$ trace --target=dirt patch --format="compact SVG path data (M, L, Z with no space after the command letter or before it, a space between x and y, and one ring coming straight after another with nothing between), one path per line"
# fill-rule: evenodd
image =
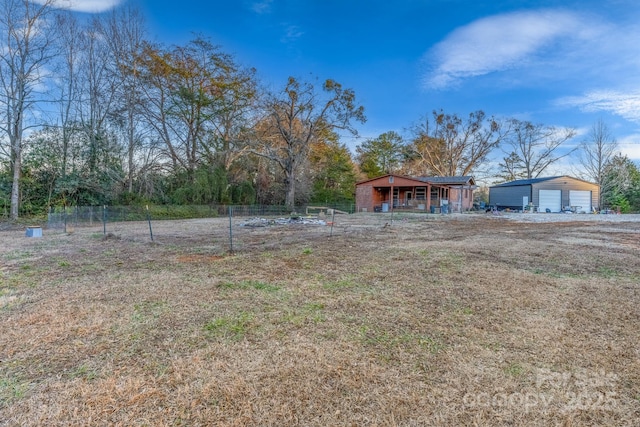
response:
M72 235L45 229L42 238L25 238L23 230L0 231L0 323L0 426L64 425L242 425L247 426L414 425L634 425L640 417L640 304L639 217L620 215L355 215L336 215L334 227L315 224L275 224L263 227L243 227L224 219L155 222L153 243L146 223L111 224L108 232L120 238L104 238L101 229L76 228Z

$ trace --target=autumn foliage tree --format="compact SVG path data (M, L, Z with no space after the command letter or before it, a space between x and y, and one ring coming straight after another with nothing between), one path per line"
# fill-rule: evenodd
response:
M312 83L302 82L291 76L282 91L270 94L265 98L263 106L264 116L252 152L275 162L284 173L285 203L288 209L293 210L296 202L296 189L298 174L307 161L313 145L321 141L323 136L336 131L346 131L357 134L353 121L365 122L364 108L356 103L355 92L350 89L345 89L338 82L329 79L323 82L319 91Z
M250 111L254 104L257 92L254 71L241 68L233 58L205 39L197 38L184 45L168 49L145 43L139 63L143 95L142 112L148 125L161 143L163 158L172 174L181 194L176 200L183 202L221 202L227 198L228 174L232 164L246 148Z
M183 46L177 46L169 50L146 44L142 54L141 71L145 84L144 88L145 94L144 111L146 119L165 146L167 156L176 172L183 171L192 179L199 162L203 142L207 136L207 122L212 113L212 107L215 102L217 68L224 64L225 58L215 47L205 40L196 39Z

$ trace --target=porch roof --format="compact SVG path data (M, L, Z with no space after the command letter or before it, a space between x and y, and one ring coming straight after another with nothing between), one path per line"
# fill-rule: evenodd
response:
M365 184L370 184L379 187L383 187L414 186L418 187L428 185L439 187L466 185L475 185L475 181L473 177L469 176L455 177L415 177L391 174L387 174L381 176L361 181L355 184L358 186ZM389 178L393 178L392 183Z
M363 184L372 184L378 186L397 186L396 179L397 178L399 182L402 182L406 184L418 186L424 186L426 183L417 179L417 178L406 176L391 174L384 175L362 181L356 183L356 187ZM393 182L389 182L392 181L388 178L393 178Z
M432 184L453 185L475 185L475 181L473 176L424 176L416 178L421 181L428 182Z

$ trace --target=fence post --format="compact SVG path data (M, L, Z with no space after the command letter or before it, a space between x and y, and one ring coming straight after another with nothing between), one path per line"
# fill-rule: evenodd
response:
M234 250L233 247L233 240L232 221L232 213L233 209L232 206L230 206L228 207L229 215L229 225L230 245L230 251L232 254Z
M106 235L106 228L107 214L107 210L106 205L103 205L103 234Z
M330 237L334 236L333 235L333 229L335 222L335 207L332 212L331 229Z
M67 215L66 204L65 204L63 209L64 221L64 232L67 233Z
M149 211L148 205L146 205L146 212L149 228L151 241L154 241L153 233L152 230L151 219Z

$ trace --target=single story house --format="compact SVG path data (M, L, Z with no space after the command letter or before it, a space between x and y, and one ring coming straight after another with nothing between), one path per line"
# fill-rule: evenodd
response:
M504 209L523 210L528 207L541 212L554 212L571 211L577 213L589 212L599 209L598 203L600 190L599 185L565 175L541 178L517 180L489 187L489 204L500 210Z
M473 190L477 188L474 178L470 176L454 177L412 177L390 174L356 183L356 212L373 212L378 211L385 212L395 209L434 212L459 212L473 208Z

